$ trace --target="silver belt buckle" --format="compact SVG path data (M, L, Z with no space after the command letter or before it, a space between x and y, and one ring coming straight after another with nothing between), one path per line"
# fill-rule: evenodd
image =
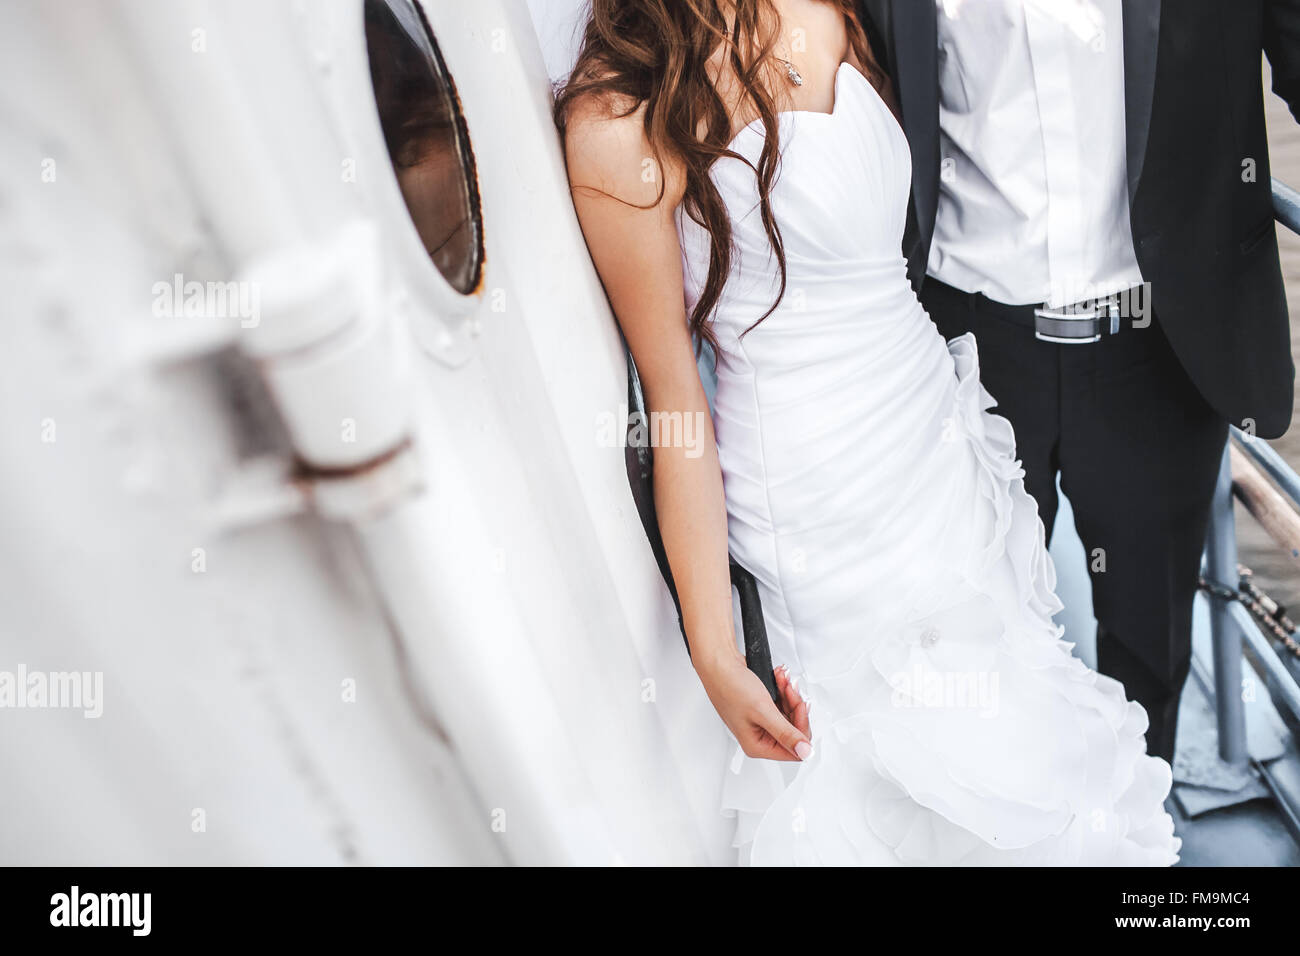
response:
M1100 340L1102 333L1102 321L1108 321L1107 331L1111 334L1118 333L1120 326L1120 318L1117 295L1093 300L1086 309L1081 309L1078 304L1053 309L1045 304L1034 308L1035 324L1035 339L1058 344L1091 344ZM1080 323L1079 335L1065 334L1071 323Z

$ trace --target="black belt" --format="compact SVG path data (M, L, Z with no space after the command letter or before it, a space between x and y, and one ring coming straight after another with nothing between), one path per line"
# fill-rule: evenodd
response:
M980 293L967 293L939 282L956 295L967 299L972 309L992 314L1033 331L1036 339L1057 344L1087 344L1097 342L1105 335L1115 334L1126 328L1141 328L1151 324L1149 315L1134 317L1125 304L1139 301L1149 306L1142 297L1145 290L1141 287L1104 297L1088 299L1066 306L1052 307L1046 304L1010 305L996 301ZM931 277L926 282L938 282Z

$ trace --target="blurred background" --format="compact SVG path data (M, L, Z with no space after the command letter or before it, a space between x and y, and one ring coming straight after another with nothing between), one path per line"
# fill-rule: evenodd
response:
M1300 565L1274 544L1255 523L1244 521L1239 523L1241 561L1257 573L1264 588L1286 605L1300 609ZM1265 103L1273 177L1300 189L1300 126L1280 98L1267 93ZM1287 229L1278 229L1278 238L1292 324L1292 354L1300 366L1300 271L1300 238ZM1270 443L1293 468L1300 468L1300 414L1286 435ZM1264 77L1268 84L1268 69L1265 63Z

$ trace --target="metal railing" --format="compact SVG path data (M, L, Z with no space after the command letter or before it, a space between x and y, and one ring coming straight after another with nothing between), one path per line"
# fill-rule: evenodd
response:
M1239 763L1246 760L1244 711L1241 700L1241 655L1246 652L1261 671L1275 703L1282 707L1300 724L1300 686L1242 602L1210 593L1210 615L1214 652L1216 704L1219 725L1220 755L1226 762ZM1236 592L1238 580L1234 498L1243 499L1240 477L1234 481L1231 448L1232 442L1276 482L1292 506L1300 506L1300 478L1265 441L1232 427L1213 502L1205 554L1206 580Z
M1214 678L1220 757L1229 764L1242 765L1250 761L1242 689L1242 658L1245 653L1260 672L1275 704L1300 724L1300 685L1243 603L1218 592L1238 591L1238 573L1234 497L1244 500L1249 510L1253 496L1243 493L1242 470L1251 468L1247 459L1268 475L1285 496L1287 509L1300 507L1300 476L1264 441L1233 427L1226 445L1213 500L1204 557L1205 579L1216 588L1208 593L1214 669ZM1275 220L1300 235L1300 193L1274 179L1272 183ZM1238 481L1234 483L1234 446L1245 454L1237 462ZM1267 528L1280 543L1285 537L1275 528Z
M1272 190L1275 220L1294 233L1300 234L1300 192L1274 178L1272 184Z
M1248 759L1244 705L1241 692L1245 629L1234 613L1241 603L1210 592L1209 597L1210 622L1213 651L1215 698L1220 757L1229 764L1240 765ZM1227 590L1237 591L1238 567L1230 455L1230 448L1225 445L1211 508L1204 558L1205 579Z

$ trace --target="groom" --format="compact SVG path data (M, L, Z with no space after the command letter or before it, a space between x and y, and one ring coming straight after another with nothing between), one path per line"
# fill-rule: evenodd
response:
M1274 91L1300 109L1300 0L887 0L859 0L873 48L891 73L913 159L913 193L903 250L926 309L946 337L975 333L985 385L1013 425L1026 476L1049 536L1057 509L1056 478L1069 497L1089 561L1096 617L1098 664L1148 710L1148 751L1172 761L1179 695L1189 669L1191 609L1211 497L1229 423L1264 437L1279 437L1290 423L1294 372L1273 218L1261 83L1261 50L1270 58Z

